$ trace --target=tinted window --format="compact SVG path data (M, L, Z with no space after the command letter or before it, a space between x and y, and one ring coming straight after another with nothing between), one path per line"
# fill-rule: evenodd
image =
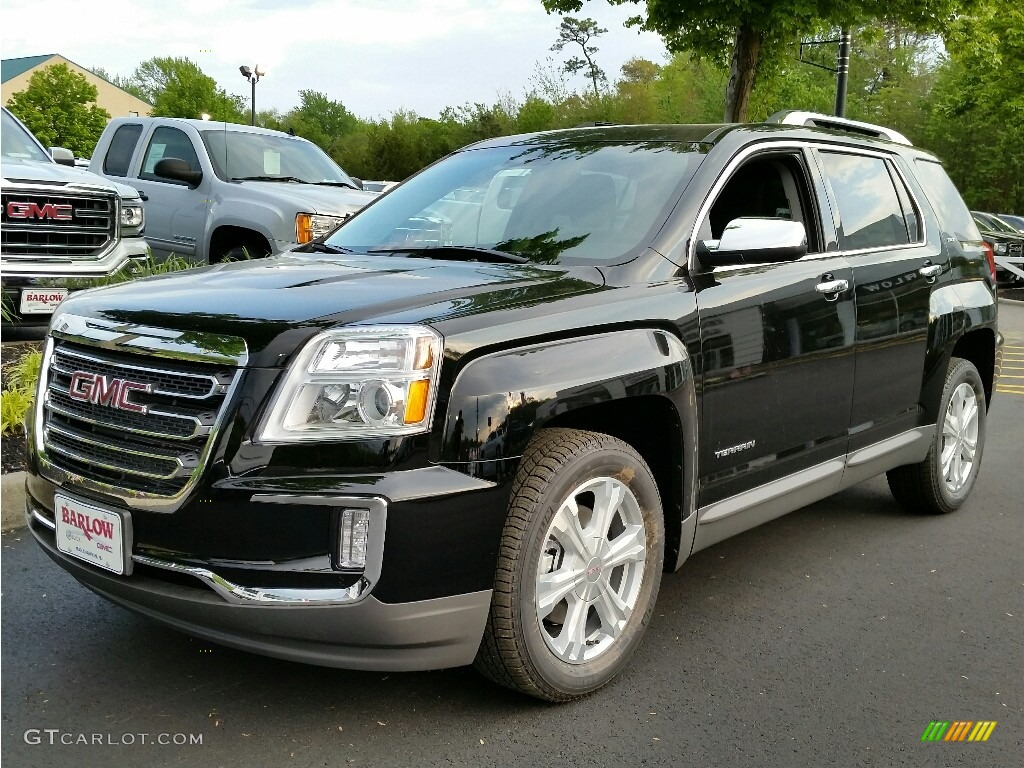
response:
M142 126L138 124L127 124L119 127L114 134L104 160L103 169L105 174L120 176L127 176L130 162L142 131Z
M141 178L172 183L183 183L173 181L156 176L154 172L155 165L163 158L176 158L188 162L192 170L200 170L201 168L197 155L191 141L185 133L175 128L165 127L160 127L154 133L147 150L139 176Z
M538 263L621 263L635 257L661 224L703 156L695 145L666 142L588 142L571 138L537 138L506 146L463 151L421 172L360 212L328 239L327 243L349 249L400 252L404 248L422 249L437 246L483 247L520 255Z
M909 236L902 206L885 161L881 158L824 152L821 155L825 169L836 197L841 221L840 246L845 250L852 250L909 244Z
M979 241L981 238L976 225L954 185L942 167L938 162L916 159L915 167L925 193L935 212L942 230L954 234L960 241Z

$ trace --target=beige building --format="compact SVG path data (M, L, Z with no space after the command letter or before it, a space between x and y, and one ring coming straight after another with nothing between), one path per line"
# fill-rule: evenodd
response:
M112 117L127 116L144 116L149 114L153 106L125 91L101 77L56 53L38 56L4 59L0 63L0 95L5 106L13 94L25 90L28 86L30 79L35 72L56 64L64 64L72 71L82 75L97 88L97 105L106 110Z

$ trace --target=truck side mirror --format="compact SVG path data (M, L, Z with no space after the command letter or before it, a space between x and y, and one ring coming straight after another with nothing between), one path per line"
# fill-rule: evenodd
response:
M67 166L74 167L75 163L75 158L72 151L63 147L50 147L50 153L52 158L56 163Z
M202 171L192 169L188 162L179 158L167 157L157 162L153 171L155 175L172 180L184 182L193 188L199 185L204 177Z
M696 253L703 265L710 267L716 266L773 263L797 260L808 252L806 233L803 223L784 219L743 217L733 220L726 226L719 240L699 240L696 246Z

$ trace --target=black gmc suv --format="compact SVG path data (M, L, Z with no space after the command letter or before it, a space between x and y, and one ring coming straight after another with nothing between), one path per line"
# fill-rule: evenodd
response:
M331 235L268 260L225 264L80 294L61 304L50 329L30 436L27 517L34 536L52 559L98 595L179 630L236 648L314 664L376 670L428 669L473 664L497 682L551 701L569 700L605 685L627 662L650 620L663 571L677 570L691 553L884 471L897 501L925 513L950 513L965 502L979 474L988 409L1001 359L993 271L972 218L937 160L886 129L803 113L785 113L762 125L603 126L488 140L456 152L370 204Z

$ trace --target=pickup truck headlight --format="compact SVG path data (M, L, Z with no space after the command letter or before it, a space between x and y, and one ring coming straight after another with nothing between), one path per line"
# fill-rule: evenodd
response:
M144 214L143 205L140 200L122 200L121 205L120 219L121 231L123 236L140 236L144 228Z
M1005 255L1008 251L1008 244L1004 242L1000 243L994 243L994 250L995 254L1000 255Z
M308 243L314 239L325 235L342 223L348 217L303 213L299 213L296 217L296 242L300 244Z
M436 380L441 358L442 339L435 331L423 326L366 326L328 331L312 339L300 352L277 387L266 415L257 433L257 441L263 443L314 442L328 440L354 440L372 437L388 437L426 432L429 428L437 386Z

